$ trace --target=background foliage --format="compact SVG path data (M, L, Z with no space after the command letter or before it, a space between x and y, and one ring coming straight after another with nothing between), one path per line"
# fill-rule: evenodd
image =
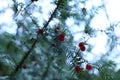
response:
M112 49L113 50L115 46L119 45L118 41L118 37L117 37L113 34L114 32L114 28L119 27L116 25L111 25L105 30L97 30L93 28L92 29L91 22L93 18L94 18L98 11L105 8L103 4L102 4L98 6L94 6L90 9L87 9L86 6L85 6L89 0L51 0L49 4L54 7L50 10L48 14L48 18L44 18L44 11L42 8L42 4L40 0L38 1L34 0L30 1L25 1L25 3L20 2L16 0L11 0L12 4L8 7L13 11L13 14L12 19L15 24L13 25L17 27L16 30L16 34L12 34L7 32L2 32L0 35L0 80L55 80L118 80L120 79L119 75L120 71L115 71L116 63L115 65L114 61L108 59L107 56L112 53ZM90 40L88 39L96 37L98 32L106 34L108 38L108 42L107 46L110 48L106 49L106 54L101 57L98 61L94 61L94 63L90 63L89 60L84 58L84 53L90 53L93 48L93 46L87 42ZM67 23L68 19L73 19L75 25L79 26L81 30L80 34L82 35L80 41L78 42L83 42L83 46L85 47L85 51L83 50L79 47L79 43L75 45L74 39L74 35L70 29L70 27ZM89 64L92 66L92 70L87 70L86 67L87 64ZM5 14L3 13L7 10L3 9L2 9L0 13L1 14ZM79 66L80 70L75 68L77 67L75 66ZM4 24L1 24L0 27L4 26ZM84 5L83 7L78 6L80 5ZM84 26L80 25L84 23ZM42 32L39 31L42 30ZM62 34L62 36L59 35ZM46 5L48 4L43 4Z

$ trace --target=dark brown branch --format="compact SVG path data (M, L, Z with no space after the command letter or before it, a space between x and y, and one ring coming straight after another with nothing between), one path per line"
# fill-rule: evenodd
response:
M17 73L22 66L29 55L34 48L37 42L37 39L36 39L29 50L28 49L28 53L27 51L26 53L23 57L19 64L17 66L14 71L11 75L13 75Z
M62 2L62 0L59 0L57 4L57 6L51 15L49 19L45 25L44 24L44 28L46 28L55 15L55 14L57 11L59 7Z

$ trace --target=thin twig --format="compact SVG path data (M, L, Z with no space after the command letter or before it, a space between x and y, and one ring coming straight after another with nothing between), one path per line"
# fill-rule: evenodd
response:
M101 0L102 3L104 7L105 14L109 22L110 22L110 18L106 8L106 5L104 0Z
M52 59L50 63L49 61L45 71L42 76L41 80L45 80L46 77L49 71L49 69L51 65L53 60Z

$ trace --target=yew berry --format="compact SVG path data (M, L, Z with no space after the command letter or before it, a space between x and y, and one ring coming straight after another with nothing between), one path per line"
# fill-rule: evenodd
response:
M76 72L80 72L81 70L80 66L75 66L75 70Z
M87 11L86 13L86 8L83 7L82 10L83 15L86 15Z
M84 30L85 33L88 34L88 30Z
M53 43L52 46L53 47L57 46Z
M92 66L89 64L86 65L86 70L92 70Z
M85 51L86 48L85 47L83 42L80 42L78 46L79 46L81 51Z
M83 44L85 43L81 42L79 43L79 47L81 47L85 45Z
M82 10L82 12L86 12L86 8L83 7Z
M57 27L56 26L55 31L59 31L60 29L61 28Z
M25 65L24 64L23 69L27 69L27 66Z
M105 30L100 30L102 32Z
M84 45L81 47L80 48L81 51L85 51L85 49L86 49Z
M65 37L63 33L61 33L60 35L59 33L58 40L61 42L63 42L65 38L63 37Z
M31 2L37 1L39 0L31 0Z
M43 34L44 30L43 32L43 29L39 29L38 32L38 34Z

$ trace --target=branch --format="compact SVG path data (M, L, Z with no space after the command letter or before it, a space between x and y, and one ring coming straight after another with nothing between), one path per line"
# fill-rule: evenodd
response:
M30 54L34 48L37 42L37 40L36 38L31 47L26 53L23 57L19 64L18 64L13 72L10 77L11 80L12 80L12 76L13 76L17 73L24 63L27 58ZM48 28L47 27L54 16L62 1L63 0L59 0L57 4L57 6L51 15L51 16L47 22L44 26L44 28ZM37 33L37 37L38 39L38 35ZM36 24L35 23L35 25L36 25ZM38 25L37 24L37 26L38 26ZM46 75L46 72L45 73Z
M48 25L53 18L55 14L60 6L60 5L62 2L62 0L59 0L57 4L57 6L51 15L49 19L46 24L45 24L43 28L47 28Z
M27 58L30 54L31 52L34 48L37 42L37 40L36 38L32 45L30 49L29 49L27 53L26 51L26 53L23 57L19 64L17 66L14 71L11 75L11 77L17 73L24 63Z

